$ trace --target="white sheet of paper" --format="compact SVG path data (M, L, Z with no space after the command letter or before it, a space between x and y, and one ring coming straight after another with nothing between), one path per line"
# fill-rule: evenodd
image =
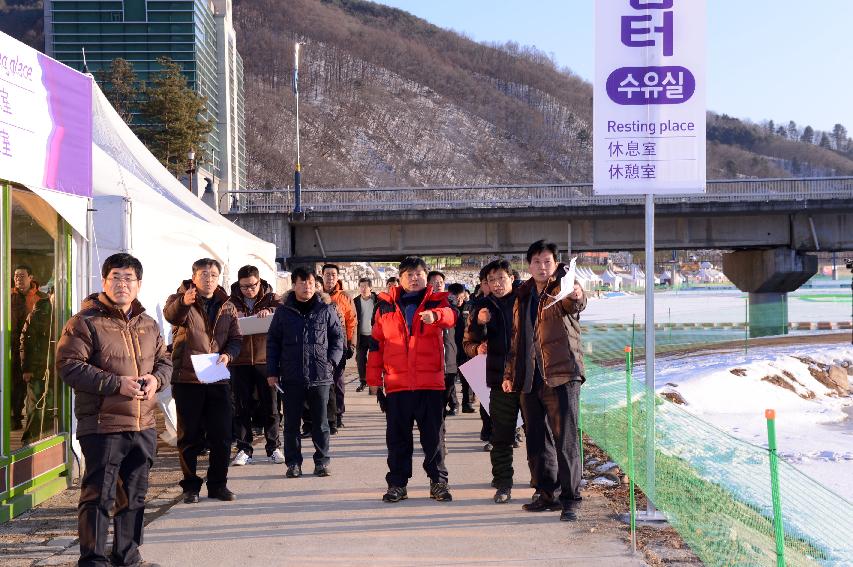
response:
M560 285L560 292L555 296L549 296L554 300L544 308L546 309L551 307L566 297L574 291L574 287L575 279L577 255L570 262L569 268L561 280Z
M220 355L216 353L209 354L191 355L191 361L197 377L201 383L213 383L230 378L230 373L226 364L217 365L217 361Z
M479 399L480 403L487 413L489 413L491 391L486 382L486 363L487 355L480 354L460 366L459 369ZM520 412L517 419L517 427L521 427L523 423Z
M272 316L261 318L254 316L238 318L238 323L242 335L266 334L268 331L273 318Z

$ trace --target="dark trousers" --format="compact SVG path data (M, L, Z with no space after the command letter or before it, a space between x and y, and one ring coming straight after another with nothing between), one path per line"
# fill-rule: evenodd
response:
M26 421L21 440L22 445L26 445L54 432L54 417L56 413L53 403L54 399L52 383L48 382L51 378L44 379L44 372L35 374L27 385L26 392Z
M329 453L330 439L329 426L327 419L327 406L330 395L331 384L308 387L301 383L289 383L282 383L284 407L284 449L286 465L301 465L303 461L301 449L300 424L304 406L307 402L311 415L311 435L315 450L313 457L315 465L321 464L326 465L330 462Z
M262 423L266 442L265 447L267 456L271 456L274 450L281 447L278 428L279 422L275 395L277 391L267 383L266 368L262 365L230 366L232 386L235 400L234 435L237 448L252 456L253 448L252 416L258 415ZM257 391L257 400L254 398Z
M335 411L329 418L330 422L336 417L342 416L345 411L345 390L344 373L347 361L345 357L342 357L338 365L336 365L333 373L334 387Z
M491 439L492 433L492 421L490 417L481 404L479 410L481 422L481 440L486 441Z
M490 394L490 404L492 432L490 440L493 446L490 456L492 466L493 484L496 488L511 488L513 483L513 448L518 414L520 407L520 394L516 392L505 393L500 387L492 387Z
M178 439L177 443L183 477L179 484L185 492L199 492L204 481L196 473L198 456L206 444L210 451L207 481L208 492L226 486L230 454L233 422L232 417L231 386L227 383L212 384L211 385L178 383L172 385L172 392L176 405L178 420Z
M456 391L456 381L457 373L445 373L445 402L447 407L451 410L455 410L459 404Z
M17 424L18 428L23 419L23 413L27 392L27 384L23 378L23 373L21 369L21 361L19 357L13 356L12 361L11 396L11 418L13 425L13 429ZM18 350L17 346L13 342L13 352Z
M85 435L78 438L85 461L85 472L81 482L81 489L78 507L78 530L80 550L79 566L133 565L142 561L138 548L142 543L144 508L149 479L149 473L156 451L156 430L152 428L143 431ZM113 545L109 558L106 550L111 513L115 505L115 513L112 520L114 532Z
M387 395L386 422L386 440L388 451L388 462L389 471L386 476L388 486L405 487L412 475L413 439L412 427L417 422L424 459L423 467L432 482L447 482L448 476L444 461L444 390L415 390L391 393Z
M571 382L552 388L537 379L530 394L521 394L521 405L527 433L526 444L529 464L533 481L537 489L547 497L553 497L560 488L560 500L565 507L580 499L580 483L582 471L579 452L577 422L580 387L580 382ZM548 429L549 425L553 440L553 447L548 444Z
M356 361L360 385L366 385L366 372L368 355L371 336L369 335L359 335L356 350Z
M462 407L468 407L472 405L474 400L474 394L472 389L465 378L460 375L460 379L462 394Z

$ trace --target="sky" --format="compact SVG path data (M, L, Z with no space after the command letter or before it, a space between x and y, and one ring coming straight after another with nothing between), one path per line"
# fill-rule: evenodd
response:
M759 122L770 119L779 124L793 119L800 128L810 124L814 129L829 131L839 122L853 132L853 74L849 68L853 55L853 43L850 39L853 2L847 0L707 0L708 37L707 54L707 104L709 110ZM560 67L565 67L590 82L594 72L593 20L593 0L378 0L383 4L403 9L440 27L454 30L480 42L514 41L524 45L532 45L553 56Z

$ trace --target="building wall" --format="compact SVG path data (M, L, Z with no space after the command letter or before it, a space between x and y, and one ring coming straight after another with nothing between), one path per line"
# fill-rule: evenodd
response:
M160 68L155 59L166 55L180 64L191 87L206 98L205 116L214 123L205 150L206 166L216 178L214 184L222 190L242 187L245 174L242 120L242 63L236 49L236 39L231 18L231 2L224 0L45 0L45 46L48 55L78 70L83 68L83 47L89 70L94 73L109 67L113 59L121 57L131 62L141 81L147 82ZM223 79L228 88L223 90Z

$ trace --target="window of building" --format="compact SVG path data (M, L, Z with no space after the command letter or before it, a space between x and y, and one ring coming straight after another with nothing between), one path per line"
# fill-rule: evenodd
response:
M124 13L125 21L147 21L147 13L146 0L124 0Z
M55 348L64 314L65 288L65 268L67 260L64 226L54 209L34 193L13 188L11 194L11 260L12 278L10 294L11 334L9 344L11 352L11 377L10 408L11 426L9 445L13 451L60 432L62 420L62 393L54 364Z
M114 22L122 22L123 20L123 16L121 12L111 12L111 21Z

